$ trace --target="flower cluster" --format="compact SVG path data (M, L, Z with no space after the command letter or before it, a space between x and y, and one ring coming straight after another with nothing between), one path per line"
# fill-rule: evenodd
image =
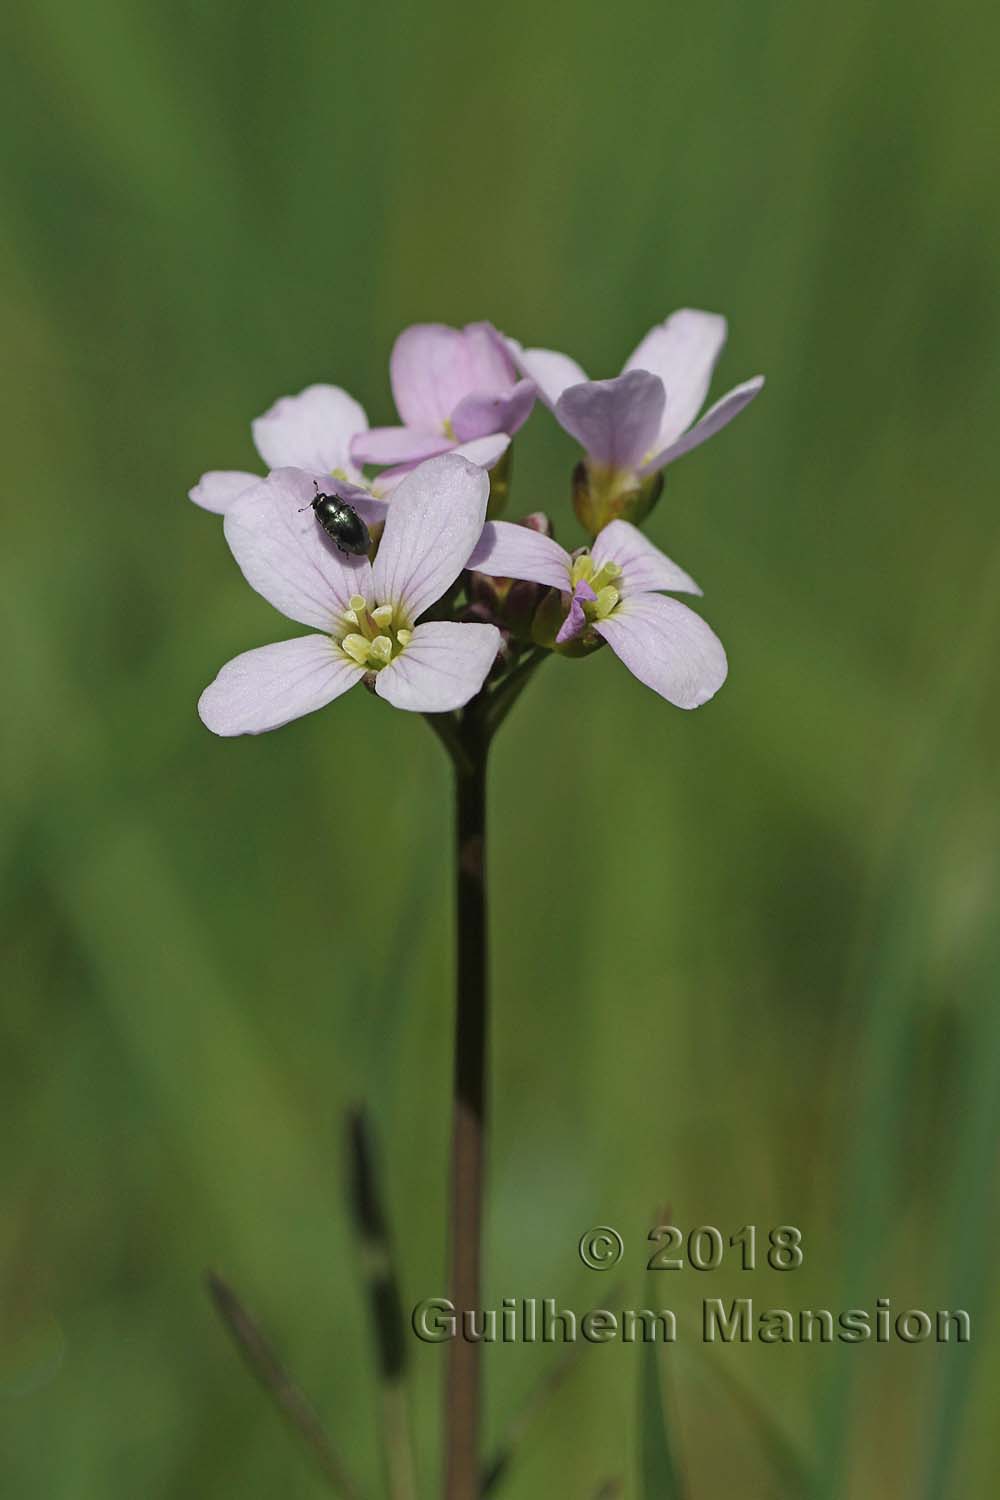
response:
M254 443L268 474L209 471L189 493L196 504L222 515L226 539L246 580L283 615L318 632L247 652L227 664L200 698L199 711L205 724L220 736L264 732L324 706L360 681L397 708L448 715L483 695L497 697L547 654L578 658L607 644L636 677L673 704L690 710L711 698L726 678L726 652L706 622L670 594L702 592L692 579L637 530L658 496L664 467L720 430L758 393L762 377L740 384L697 419L727 334L724 318L684 309L649 331L616 379L591 381L568 355L523 347L484 322L457 329L434 324L411 326L395 341L389 373L400 426L370 428L360 404L338 386L317 385L280 400L252 424ZM585 451L574 472L574 506L591 544L569 552L554 539L549 518L537 512L516 524L492 518L507 490L497 479L512 438L530 414L538 396ZM323 521L323 498L364 537L360 554Z

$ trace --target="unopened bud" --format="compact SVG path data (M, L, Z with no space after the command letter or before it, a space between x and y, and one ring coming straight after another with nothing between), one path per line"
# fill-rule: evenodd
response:
M554 529L552 521L546 513L541 511L536 511L522 518L517 524L550 538L554 537Z
M480 602L471 602L460 613L460 623L496 624L496 618L488 604Z
M468 573L467 591L470 604L488 612L483 616L520 639L530 639L534 612L546 591L545 586L530 581L484 575L473 570ZM551 538L553 532L552 523L544 512L536 512L514 523Z
M532 617L531 636L535 644L549 650L555 650L556 637L567 613L566 602L568 596L555 589L548 589Z
M512 637L509 631L500 626L500 647L488 677L490 681L507 671L512 659L513 651ZM484 623L498 625L497 617L487 604L472 602L461 612L461 623Z
M490 490L486 515L489 520L496 519L505 509L509 496L513 455L513 443L510 443L495 465L489 470Z
M498 615L513 585L513 579L486 575L473 570L467 574L467 591L470 604L480 606Z

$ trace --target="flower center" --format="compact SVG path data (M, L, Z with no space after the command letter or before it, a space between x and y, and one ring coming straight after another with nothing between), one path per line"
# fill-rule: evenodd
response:
M615 585L622 571L619 565L609 560L597 569L593 558L589 553L584 553L573 560L570 577L573 590L581 582L586 582L594 592L595 598L581 600L585 617L590 622L601 621L609 617L616 609L620 601L620 591Z
M341 651L355 664L370 670L379 670L400 655L412 638L412 629L395 606L387 603L370 609L362 595L351 595L348 608L341 616L341 633L334 633L332 638Z

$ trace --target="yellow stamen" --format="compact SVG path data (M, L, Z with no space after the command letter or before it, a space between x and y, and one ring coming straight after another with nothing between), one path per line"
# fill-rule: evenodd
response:
M604 586L615 581L621 576L622 570L618 564L610 560L605 562L591 580L591 585L598 594Z
M573 560L570 575L571 587L575 588L578 583L585 580L590 582L594 569L593 560L589 553L585 553Z
M603 619L608 617L618 605L620 596L618 590L609 585L599 589L594 605L598 619Z
M362 635L355 633L349 633L340 641L341 649L360 666L366 665L368 661L370 648L369 643Z

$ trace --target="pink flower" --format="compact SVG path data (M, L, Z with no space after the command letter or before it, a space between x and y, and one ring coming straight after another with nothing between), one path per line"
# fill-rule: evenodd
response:
M581 367L567 355L544 349L524 349L512 339L505 342L517 367L534 381L543 400L551 407L561 426L583 446L591 464L632 484L639 484L722 429L756 396L765 381L760 375L732 389L695 422L709 389L712 373L727 338L727 324L723 316L684 308L650 330L626 362L623 373L614 379L590 381Z
M473 323L460 330L440 324L414 324L397 337L390 360L390 377L395 404L404 425L371 429L356 437L351 450L355 462L392 466L391 476L428 457L455 449L488 468L498 461L513 435L529 416L536 394L531 379L518 380L514 363L496 331L489 323Z
M339 387L316 384L293 396L283 397L252 423L253 439L259 455L268 469L292 467L304 470L322 483L333 475L362 493L356 497L346 492L341 496L357 506L358 499L365 520L381 519L385 509L370 510L366 504L363 476L351 457L351 439L368 428L367 416L359 403ZM236 498L261 481L258 475L237 471L211 471L203 475L188 495L195 503L208 510L224 514Z
M315 492L312 474L297 468L279 468L239 496L225 513L225 536L249 584L287 617L321 632L252 650L227 663L199 700L199 713L210 730L224 736L267 731L327 705L369 674L375 693L401 709L427 713L449 712L463 705L481 689L500 646L500 633L494 625L439 621L416 623L459 576L481 534L489 491L488 474L461 456L449 455L426 462L401 482L390 505L375 560L341 554L323 532L309 506Z
M727 660L721 643L702 618L677 600L662 596L664 590L701 594L698 585L629 523L615 519L601 531L590 551L573 556L548 536L506 522L488 522L467 566L487 575L529 580L559 590L566 598L567 613L556 639L560 645L591 631L602 637L638 679L677 706L688 710L702 705L718 691L727 676Z

